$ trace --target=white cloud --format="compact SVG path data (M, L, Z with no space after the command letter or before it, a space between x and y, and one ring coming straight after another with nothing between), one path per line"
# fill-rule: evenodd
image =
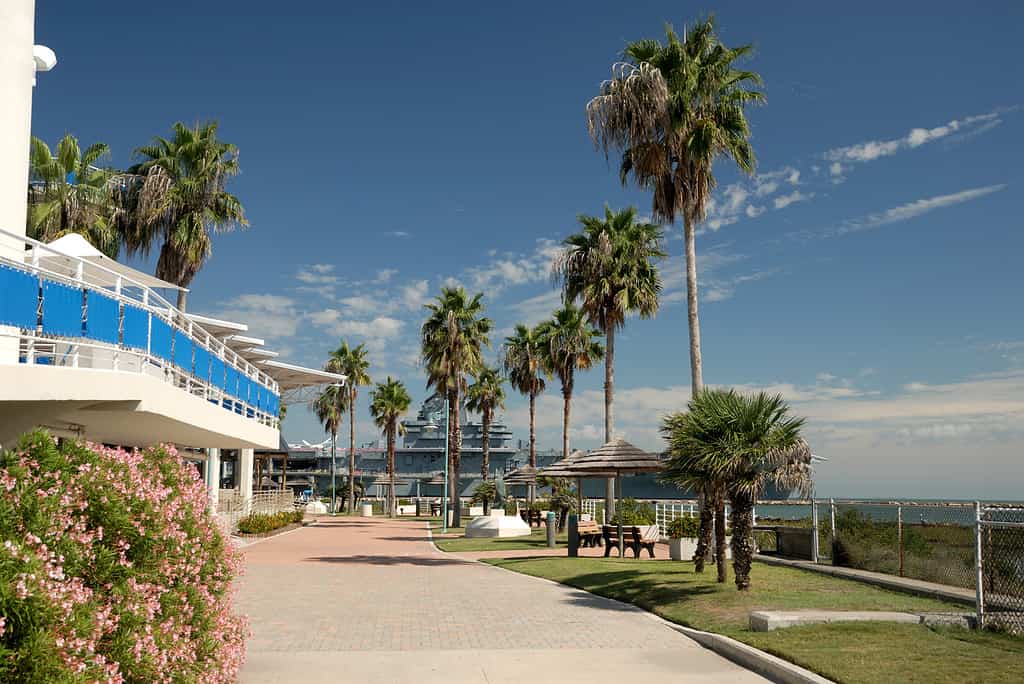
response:
M746 216L750 218L755 218L764 212L767 209L763 206L747 205L745 212Z
M875 160L881 157L892 155L904 149L912 149L948 136L956 132L975 127L987 126L1000 117L1000 112L992 112L985 114L972 116L957 120L953 120L944 125L928 129L924 128L914 128L903 137L890 140L874 140L843 147L833 148L824 154L826 160L844 162L866 162Z
M390 282L393 277L398 273L398 269L392 269L383 269L378 271L375 278L375 282L380 283L385 283Z
M808 200L814 197L814 193L810 193L806 194L798 190L796 190L786 195L784 195L774 198L773 203L775 209L782 209L794 203Z
M219 305L215 317L249 325L249 334L257 337L280 338L295 336L301 319L301 314L297 309L296 302L292 298L280 295L251 293L238 296Z
M301 268L296 274L296 279L301 282L311 285L330 285L338 282L338 277L332 274L335 267L330 264L313 264Z
M400 230L396 230L385 233L386 235L397 238L402 238L411 237L412 233L406 231Z
M482 265L466 269L462 278L470 290L482 290L492 297L509 287L544 281L550 278L552 262L562 250L558 242L548 239L539 239L532 253L525 254L505 254Z
M344 313L336 309L330 308L310 313L308 317L313 325L322 329L329 334L335 337L351 335L364 338L369 341L393 339L401 334L404 325L403 321L387 316L380 316L367 320L357 320L350 318Z
M846 221L839 226L822 233L827 237L833 237L909 220L936 210L974 200L1005 189L1006 183L964 190L959 192L920 199L877 213Z
M418 310L427 302L428 280L418 280L405 285L400 289L400 296L404 307L408 310L413 311Z
M548 318L555 310L561 306L561 293L557 290L552 290L530 298L512 304L508 307L516 313L516 320L522 322L528 326L532 326Z
M843 175L844 170L842 164L837 161L831 163L829 167L829 172L832 177L839 177Z

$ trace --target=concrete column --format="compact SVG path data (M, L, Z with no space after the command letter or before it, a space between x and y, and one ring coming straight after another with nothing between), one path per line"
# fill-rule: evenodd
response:
M240 449L237 467L236 479L238 494L241 500L243 514L247 514L251 509L253 484L254 449Z
M3 0L0 4L0 104L0 160L0 229L20 235L25 234L31 120L32 88L35 75L35 63L33 57L34 31L34 0ZM18 360L18 338L10 334L17 330L3 325L0 329L0 364L16 364ZM22 242L0 236L0 254L7 258L21 259L24 255Z
M216 513L219 503L219 497L221 474L220 450L217 448L207 448L206 474L205 477L211 510Z

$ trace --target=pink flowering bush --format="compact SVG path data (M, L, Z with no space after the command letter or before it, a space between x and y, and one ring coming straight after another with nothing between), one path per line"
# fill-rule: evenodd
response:
M133 682L216 683L234 681L244 656L245 623L231 611L231 581L241 565L238 554L221 534L207 509L205 489L195 469L183 462L172 447L129 451L67 441L59 447L46 432L26 434L17 449L0 454L0 682Z

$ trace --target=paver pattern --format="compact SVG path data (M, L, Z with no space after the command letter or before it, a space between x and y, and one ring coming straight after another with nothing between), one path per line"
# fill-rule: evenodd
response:
M637 610L587 593L439 552L429 543L424 522L361 518L327 519L313 526L245 547L246 571L239 583L239 608L249 616L253 627L242 682L514 682L621 682L624 677L643 677L645 681L763 681L757 676L704 649L691 640Z

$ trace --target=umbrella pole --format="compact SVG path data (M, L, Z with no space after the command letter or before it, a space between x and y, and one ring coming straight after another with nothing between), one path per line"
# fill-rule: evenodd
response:
M621 472L616 471L616 483L617 495L618 531L619 555L621 559L624 555L624 549L623 526L622 520L623 516L622 511L622 489Z
M582 505L583 501L582 486L582 477L577 477L578 510L577 513L578 516L582 516Z

